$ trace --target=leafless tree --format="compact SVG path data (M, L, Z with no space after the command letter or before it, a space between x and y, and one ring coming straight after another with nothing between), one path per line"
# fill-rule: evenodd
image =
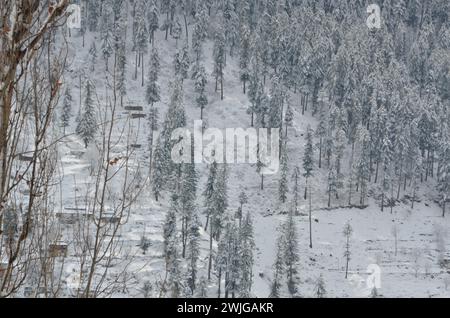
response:
M6 297L16 293L25 281L33 266L32 262L42 245L38 238L46 230L47 222L40 223L41 233L37 229L38 220L44 218L49 203L46 197L52 162L50 151L54 142L51 132L53 113L58 100L62 73L65 62L65 42L56 48L52 47L54 38L59 27L65 19L65 11L68 5L69 0L61 0L51 6L48 2L24 0L3 0L0 4L0 90L0 259L5 262L6 268L0 279L0 296ZM14 220L13 231L3 232L4 215L9 214L9 220ZM21 191L27 193L24 200L18 200Z

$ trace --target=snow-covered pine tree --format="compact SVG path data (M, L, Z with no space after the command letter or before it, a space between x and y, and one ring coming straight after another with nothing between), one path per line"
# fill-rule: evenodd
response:
M210 223L212 224L212 220L209 220L212 218L214 206L214 194L215 190L216 180L218 176L218 168L215 160L211 165L210 163L208 178L203 192L205 209L204 212L206 216L205 230L207 230ZM212 225L210 227L210 231L209 236L210 234L209 254L208 275L208 280L212 279L211 278L211 274L213 254L213 236Z
M285 148L288 140L288 128L292 126L294 119L294 114L293 109L288 99L287 104L286 112L284 117L285 133Z
M238 285L242 267L241 264L239 235L239 231L234 222L229 222L224 226L225 232L220 241L221 248L218 252L219 264L221 272L225 279L225 292L224 294L225 298L229 298L230 294L234 299L239 289Z
M181 294L182 289L181 278L178 249L177 217L176 216L179 212L179 198L175 193L171 198L171 204L165 220L163 233L164 241L164 251L166 267L167 283L166 289L169 294L169 297L174 298L178 298Z
M314 158L313 137L313 133L312 129L310 125L308 125L306 133L306 142L304 154L303 159L303 168L304 172L303 175L305 178L306 184L305 189L304 198L306 201L307 195L308 183L309 179L313 176L314 164Z
M180 183L180 199L182 222L182 257L185 258L186 254L186 249L188 242L189 232L191 228L191 223L195 219L197 222L197 215L196 217L197 209L196 203L197 193L197 186L198 178L195 166L195 164L191 163L186 163L181 166L182 173Z
M207 37L208 33L208 16L207 9L203 1L200 5L199 3L198 11L195 16L194 21L193 33L192 38L192 49L194 56L194 61L192 73L192 78L195 78L198 70L200 66L201 61L203 57L203 44Z
M226 215L225 214L228 207L228 193L227 189L228 175L227 165L223 164L219 168L217 172L217 177L215 180L214 190L212 199L213 201L213 207L211 218L211 223L213 227L214 238L218 241L220 238L221 233L224 223Z
M285 254L285 235L283 230L279 228L279 234L276 245L276 252L277 250L275 262L273 265L274 272L271 285L271 289L269 297L272 298L280 298L281 296L282 279L285 272L285 262L284 258Z
M334 162L335 168L335 190L336 188L335 194L337 200L339 197L339 190L343 188L344 184L343 180L344 178L342 166L342 162L343 160L346 141L345 132L341 129L338 128L336 133L335 140L335 164Z
M98 22L100 14L100 5L99 1L93 0L88 0L87 10L89 31L93 32L97 31Z
M80 137L83 141L86 148L88 147L89 143L95 139L95 134L97 130L97 123L96 112L94 107L93 92L94 88L90 80L86 80L86 94L80 120L76 128L76 132Z
M72 116L72 102L73 100L70 87L66 87L65 93L64 94L63 105L60 118L61 120L61 125L63 128L63 134L64 136L66 132L66 128L70 125L70 119Z
M385 134L382 145L381 150L382 151L381 158L383 170L382 192L381 197L381 211L384 212L386 193L388 191L391 184L390 180L391 180L393 172L392 165L392 156L393 150L391 141L388 135ZM389 205L393 204L393 202L389 202Z
M157 0L150 0L152 1L148 1L147 18L148 29L150 34L150 42L152 45L154 49L155 46L155 33L158 29L159 27L159 13L158 4Z
M117 78L116 83L116 88L119 93L121 106L123 106L123 101L124 95L125 97L127 93L126 82L126 54L125 45L120 45L118 50L116 52L116 57L117 61L115 70Z
M283 114L283 110L285 102L286 97L286 93L284 88L278 76L274 74L271 79L270 95L270 99L268 115L269 116L268 120L268 124L270 128L279 128L282 133ZM282 136L282 134L279 135Z
M261 73L261 66L262 62L258 51L254 50L250 61L251 69L248 92L247 93L250 103L251 104L248 109L248 113L251 114L251 126L254 127L254 115L264 93L264 85L262 84Z
M327 135L328 116L328 110L324 107L323 106L320 110L319 115L319 122L315 132L315 134L319 139L318 150L319 148L318 167L320 170L322 167L322 163L324 140L325 140Z
M298 241L298 236L293 211L291 210L288 214L285 223L283 227L283 232L285 237L284 258L287 274L287 280L288 288L289 292L293 295L297 292L296 279L297 269L296 267L299 260Z
M114 84L116 89L119 93L120 99L120 103L123 107L123 97L127 94L126 85L126 67L127 63L126 56L126 45L128 17L128 11L127 4L123 1L114 1L113 9L114 13L113 45L115 57L114 66L115 64L114 74L116 79Z
M149 151L149 176L151 179L152 175L153 160L154 142L154 132L158 129L159 125L158 126L159 114L158 109L152 105L151 104L148 116L148 125L149 131L148 135Z
M89 52L89 59L90 71L93 72L95 71L95 66L97 62L97 57L98 55L96 46L95 41L93 41L90 47Z
M294 171L292 177L294 181L293 191L293 206L295 213L295 215L299 215L299 211L298 207L300 198L300 188L299 184L300 174L300 169L297 165L294 169Z
M239 220L239 228L241 228L243 215L243 206L248 203L248 198L245 192L242 191L239 196L239 206L235 217Z
M218 243L217 252L214 258L214 268L216 273L217 279L217 297L220 298L222 294L222 285L223 275L227 270L229 258L228 251L229 253L229 239L230 233L227 227L225 234ZM212 255L210 253L210 260L212 259ZM228 282L227 278L225 284ZM210 237L212 241L212 239L210 233Z
M165 147L165 143L161 134L158 138L154 154L154 158L152 162L152 191L155 197L155 201L159 201L160 195L163 190L164 190L166 182L167 176L165 173L168 169L167 164L170 159L170 155Z
M229 47L230 56L233 56L235 46L238 45L239 39L239 18L236 13L236 6L235 1L231 0L226 0L219 6L218 10L220 10L219 14L223 17L225 29L225 39L226 43Z
M169 190L174 188L176 183L172 182L180 178L179 174L180 170L178 165L173 162L171 156L171 151L174 145L178 142L171 139L173 131L178 128L185 127L186 123L186 117L183 100L183 88L181 82L177 78L172 84L172 93L168 109L162 126L162 130L157 142L155 153L153 172L153 190L156 200L163 189Z
M146 22L146 5L144 0L139 0L136 9L137 9L135 17L136 23L135 43L136 47L135 48L138 55L141 67L141 86L144 86L144 75L145 63L144 54L146 54L148 50L148 30Z
M153 48L151 52L149 69L148 74L148 79L146 91L146 100L148 104L152 106L156 103L160 101L160 91L158 83L157 83L159 75L160 69L160 64L159 55L157 49Z
M174 22L172 32L172 36L176 41L176 46L178 46L178 41L181 37L182 33L182 26L180 21L178 17L176 17Z
M347 280L348 276L348 273L350 257L351 257L350 246L350 239L352 235L353 231L353 229L350 224L351 223L347 222L344 227L343 234L346 241L345 245L345 249L344 256L346 259L346 266L345 277Z
M280 173L279 186L279 200L281 204L285 203L287 199L287 195L289 190L288 187L288 151L284 145L282 148ZM284 140L285 136L282 136L282 141Z
M204 110L208 103L208 99L206 95L207 74L206 73L205 68L201 65L196 73L195 78L195 90L197 94L196 100L197 104L197 105L200 109L200 119L203 120L203 116Z
M187 244L187 250L188 268L187 273L188 275L187 280L187 284L191 290L191 294L194 295L197 288L198 265L198 261L200 256L200 227L201 225L199 220L197 214L193 214L191 221L189 222L189 226ZM198 288L202 289L201 282Z
M250 39L251 33L247 25L242 26L240 38L241 38L240 49L239 68L240 66L240 79L243 84L243 93L246 94L246 85L250 78Z
M338 189L337 182L338 184L337 177L337 173L336 165L333 164L328 167L327 183L328 206L330 209L331 205L331 199L333 195L337 196L338 194L337 187Z
M100 34L101 50L104 61L105 61L106 71L108 71L109 67L109 59L113 52L113 23L112 19L113 17L113 13L111 5L107 1L104 5L103 11L100 22Z
M175 76L176 76L180 78L182 82L183 81L188 78L188 73L190 65L190 60L187 45L182 48L182 49L178 50L175 56L174 60Z
M439 144L438 153L439 160L438 165L438 183L437 187L439 192L439 195L442 206L442 214L444 218L446 214L446 206L450 200L450 127L445 122L441 140Z
M87 5L86 1L82 1L81 3L80 1L80 16L81 14L79 34L82 38L82 46L84 49L85 45L85 36L87 29L88 25L87 10Z
M207 181L203 192L205 208L206 221L205 226L205 230L207 230L213 207L213 194L214 194L217 175L217 169L218 169L216 161L214 161L209 167L209 171Z
M253 281L253 270L254 258L253 251L255 247L254 237L253 230L253 222L250 214L248 211L240 228L240 240L239 238L240 245L239 254L240 260L240 270L239 293L239 297L244 298L248 298L251 296L251 292Z
M165 31L165 39L167 42L169 33L172 33L173 23L175 12L176 5L176 1L174 0L161 0L161 14L165 15L165 19L161 27L162 30Z
M359 144L359 150L357 155L356 166L356 171L355 176L356 178L357 188L360 192L360 205L363 206L367 195L369 179L370 179L370 138L369 133L365 127L359 126L357 134L357 141ZM351 199L350 202L351 205Z
M216 28L214 34L214 46L213 51L214 69L213 73L216 83L215 88L216 93L220 82L221 96L221 100L225 99L224 98L224 69L226 65L226 41L225 32L224 21L223 17L219 17L217 23Z

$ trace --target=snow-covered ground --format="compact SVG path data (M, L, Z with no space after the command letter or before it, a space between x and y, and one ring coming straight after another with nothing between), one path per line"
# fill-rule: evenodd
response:
M371 291L366 284L368 267L375 263L380 269L381 287L377 289L379 294L386 297L450 297L450 292L444 286L450 274L438 266L438 257L435 234L438 228L449 229L450 220L442 218L440 209L427 194L431 190L427 188L420 189L419 201L412 210L408 201L399 203L391 214L389 208L382 212L374 198L369 198L369 207L365 209L345 208L325 210L327 200L325 190L326 170L318 172L313 185L312 214L313 248L309 248L308 202L301 200L301 215L295 217L300 241L300 261L298 266L299 296L313 297L315 284L319 275L323 275L328 297L367 297ZM257 297L268 297L276 251L277 227L284 221L286 208L278 203L278 175L266 175L264 191L259 189L260 179L253 164L229 164L229 213L234 213L238 206L238 194L244 190L249 197L249 203L244 206L244 211L250 211L253 217L256 246L255 255L253 294ZM121 228L120 237L125 246L119 258L128 255L129 264L127 270L132 277L127 291L116 296L140 297L144 283L161 280L164 275L163 242L162 227L168 207L168 195L163 195L163 201L154 202L148 183L133 208L126 226ZM211 75L207 86L209 103L205 110L205 118L209 127L230 128L250 126L250 117L246 112L249 104L247 96L242 93L237 58L228 57L224 83L225 99L220 100L220 94L214 92L214 82ZM82 196L92 181L89 172L90 161L95 154L91 148L85 151L82 141L74 135L66 138L59 148L64 176L62 197L63 207L76 207L76 196ZM295 110L294 124L289 133L289 167L301 166L305 130L308 124L315 125L316 121L309 112L302 117L298 97L292 93L291 100ZM175 49L175 40L164 41L163 32L156 32L162 68L159 82L162 100L157 106L163 119L170 96L169 84L174 75L172 62ZM79 85L77 72L86 62L87 51L94 38L88 33L85 48L81 48L81 37L75 36L69 38L71 63L65 81L73 84L74 105L79 105L78 95ZM135 53L129 52L127 59L127 94L125 104L145 105L145 87L141 87L140 80L133 80ZM200 115L200 110L196 107L193 80L187 79L184 85L184 103L190 128ZM354 231L350 241L351 258L349 279L345 279L345 267L343 226L349 221ZM103 102L104 74L103 60L99 56L95 72L88 72L97 89L98 98ZM208 233L202 232L201 276L205 276L208 256ZM197 167L200 176L199 185L198 205L201 212L203 205L201 193L206 180L208 168L205 163ZM131 162L135 165L148 162L147 146L134 152ZM144 141L148 132L146 121L133 120L132 125ZM212 45L209 41L205 47L207 75L212 73ZM152 241L150 248L144 255L138 245L143 233ZM216 296L216 286L214 280L210 284L210 296ZM395 255L394 224L398 230L397 252ZM75 262L69 246L69 255L65 263ZM71 272L71 266L66 266L67 273ZM124 119L118 126L128 122Z

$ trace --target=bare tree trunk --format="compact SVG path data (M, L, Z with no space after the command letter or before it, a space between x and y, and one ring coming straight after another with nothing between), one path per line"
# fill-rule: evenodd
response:
M309 204L309 233L310 243L309 247L312 248L313 248L312 237L312 206L311 189L311 185L310 187Z

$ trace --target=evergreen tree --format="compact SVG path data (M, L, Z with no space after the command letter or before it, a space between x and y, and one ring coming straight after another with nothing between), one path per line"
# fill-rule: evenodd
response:
M178 298L181 294L182 288L181 283L181 275L179 265L177 224L177 220L176 216L179 211L179 204L177 195L173 195L171 199L171 205L166 217L164 225L164 252L166 265L167 285L167 289L171 298Z
M210 218L212 218L214 206L214 197L216 182L218 171L217 163L214 161L210 166L207 182L205 186L205 189L203 193L204 199L205 210L206 217L205 230L207 230L210 222ZM211 225L210 236L209 254L208 275L208 280L212 279L211 278L211 274L213 254L213 236L212 225ZM214 223L211 220L211 224Z
M165 173L168 169L167 165L170 158L169 154L166 148L165 148L163 139L160 134L158 138L156 145L153 162L152 163L153 168L152 169L153 173L152 178L152 191L155 197L155 201L159 201L160 195L164 188L165 182L167 177Z
M319 122L316 131L316 135L319 139L319 145L318 143L319 152L318 169L322 168L322 164L323 150L324 140L326 139L327 133L327 129L328 121L326 109L323 106L319 114Z
M213 51L214 69L213 74L215 78L216 84L216 93L218 90L218 85L220 82L221 95L221 99L224 100L224 69L226 65L226 50L225 52L226 44L224 24L223 19L219 19L217 23L217 27L214 34L214 46Z
M285 129L285 143L287 143L288 139L288 128L292 126L294 119L294 113L290 103L288 101L284 119Z
M145 9L145 3L143 0L139 0L136 6L137 9L135 17L136 24L136 28L134 36L135 44L135 49L138 55L141 66L141 78L142 86L144 86L144 55L148 50L148 29L146 24Z
M158 129L159 125L158 126L159 115L157 107L151 106L149 111L148 118L148 124L149 132L148 136L149 150L149 176L151 179L152 175L153 160L154 142L154 132Z
M195 16L195 20L193 29L192 42L192 48L194 56L194 61L192 73L192 77L193 79L197 78L197 74L201 67L201 61L203 57L203 44L207 37L208 17L206 6L202 2L199 6L198 12Z
M180 189L181 195L180 195L182 218L182 257L184 258L186 253L185 252L187 244L188 244L189 232L191 228L191 222L195 221L198 222L196 214L197 210L196 204L197 186L198 179L197 174L195 167L195 164L187 163L182 165L181 170L182 170L180 184Z
M96 46L95 41L93 41L89 50L89 57L90 71L93 72L95 71L95 67L97 60L97 50Z
M197 287L198 266L198 262L200 254L200 223L198 219L198 216L194 214L192 219L189 223L188 242L187 248L188 262L188 275L187 284L191 290L191 294L194 295ZM202 288L201 283L199 288Z
M190 61L189 57L188 48L189 47L185 46L180 50L178 50L175 56L174 61L175 75L181 79L182 81L188 78L188 73L190 65Z
M94 89L90 80L86 81L86 93L83 110L81 114L81 117L76 129L76 132L84 142L86 148L88 147L89 143L93 141L95 137L95 134L97 130L97 122L95 109L93 103L94 103L92 94Z
M126 96L127 92L126 85L126 65L125 46L121 44L116 52L117 65L115 71L117 72L116 89L118 90L120 98L120 103L123 107L123 97Z
M178 46L178 41L181 37L182 31L182 27L178 17L177 17L173 25L172 36L176 41L176 45Z
M293 196L293 203L295 211L295 215L298 215L299 213L298 208L300 197L300 190L299 183L300 173L300 169L299 167L295 167L292 177L294 179Z
M223 223L225 219L225 213L228 207L228 201L227 184L228 178L227 165L225 164L218 170L217 177L215 180L214 190L212 199L213 201L213 206L211 220L215 239L218 241L220 238L221 231L223 227Z
M241 270L243 267L241 263L242 259L240 254L239 233L237 228L234 222L229 222L225 227L225 232L220 241L217 257L217 268L219 280L219 290L218 295L220 298L221 282L221 277L224 276L225 280L225 298L228 298L231 294L233 298L235 297L240 288L239 283L239 278Z
M268 112L269 116L268 123L270 128L280 128L280 132L282 132L283 114L283 109L286 97L285 89L284 89L278 76L274 75L271 80L270 97L271 95L269 106L269 110ZM282 134L279 135L282 136Z
M73 99L71 93L70 87L67 87L65 91L64 96L63 105L60 120L61 118L61 125L63 128L63 133L65 136L66 129L70 124L70 119L72 116L72 103Z
M240 71L240 79L243 84L243 93L246 94L246 85L250 78L250 31L245 24L242 28L241 32L240 55L239 63Z
M120 97L120 103L123 107L123 97L126 96L127 91L126 88L126 67L127 63L126 58L126 47L127 23L128 25L127 17L128 15L126 11L127 7L124 1L115 1L113 6L114 12L114 21L113 44L115 55L115 67L114 72L116 80L115 81L115 88L118 92Z
M443 135L440 142L438 152L439 158L438 181L438 189L443 211L443 217L445 217L446 211L446 205L450 200L450 131L446 123L443 130Z
M314 165L314 161L313 157L314 155L313 140L313 132L310 126L308 124L306 135L306 142L304 154L303 159L303 165L304 173L303 175L306 179L306 184L304 198L306 201L308 184L309 179L313 176Z
M148 104L152 105L160 101L160 89L157 83L160 70L160 62L159 58L158 51L154 48L151 53L148 77L148 81L146 91L146 99Z
M360 191L360 204L362 207L365 203L365 199L367 195L368 188L368 184L370 177L370 144L369 133L364 127L360 127L358 134L358 140L360 144L360 148L357 161L356 162L356 178L357 186Z
M238 199L239 199L239 206L236 214L236 218L239 219L239 228L241 228L243 215L243 206L248 203L248 198L245 192L241 192Z
M153 167L153 190L156 200L158 200L160 194L163 189L169 190L175 188L176 180L180 180L180 166L174 163L171 156L171 151L176 143L179 142L171 139L173 131L178 128L185 127L186 123L186 116L184 108L182 83L178 80L172 83L172 93L168 109L162 126L162 130L158 138L157 145L155 151L155 155Z
M337 182L338 184L337 176L336 165L330 165L328 172L327 182L328 184L327 188L328 200L328 206L330 209L331 205L331 197L334 195L338 196L337 187L338 187Z
M209 170L209 172L206 184L203 193L205 205L205 211L206 219L205 230L207 230L209 222L209 219L212 213L213 205L213 194L214 194L217 175L217 164L215 161L210 165Z
M206 91L207 77L205 69L203 66L200 66L196 74L195 79L195 90L197 94L197 98L196 99L197 105L200 109L200 119L203 120L203 115L204 109L207 105L208 103L208 99L206 95Z
M288 173L288 156L286 147L282 147L281 164L281 173L279 183L279 199L282 204L286 203L287 198L288 188L288 179L287 181Z
M298 247L298 238L295 221L294 220L293 211L291 210L288 215L285 223L283 228L285 239L284 258L287 271L288 287L290 293L294 295L297 291L295 279L296 272L297 274L296 266L299 260Z
M254 257L253 252L255 245L253 235L253 222L249 212L247 214L244 221L241 227L239 240L240 244L239 254L240 262L240 267L241 275L239 283L239 296L242 298L249 298L251 295L251 290L253 282L253 271Z
M277 252L275 262L273 266L274 273L271 286L271 291L269 297L272 298L281 298L281 292L280 290L282 285L281 282L283 276L285 272L284 250L285 248L285 235L281 230L279 236L277 240Z
M88 0L87 9L88 21L89 31L93 32L97 30L98 20L100 15L100 11L99 2L95 0Z
M159 13L157 0L153 0L149 1L149 7L147 13L147 20L148 28L150 35L150 43L151 41L153 47L155 47L155 32L158 30L159 26Z
M261 101L262 97L264 93L264 85L260 82L262 82L261 75L261 61L259 53L255 51L251 59L251 74L249 84L249 88L247 93L249 100L251 104L248 110L248 113L251 114L251 126L254 127L254 115L257 110L257 108ZM270 114L273 110L271 108L269 112ZM270 120L268 125L271 125ZM274 127L273 125L269 127Z
M113 26L112 15L113 15L110 4L106 3L105 2L104 6L100 24L100 34L101 50L103 58L105 62L107 72L109 67L108 62L112 54L113 48L113 32L112 34Z
M162 0L161 3L161 14L165 15L165 19L161 27L161 29L165 31L165 39L167 42L169 33L172 34L173 22L175 13L176 5L176 1L172 0Z
M348 276L348 273L349 263L351 255L350 248L350 239L353 232L353 230L349 222L347 222L344 227L343 233L346 240L344 256L346 259L346 268L345 277L347 280Z

